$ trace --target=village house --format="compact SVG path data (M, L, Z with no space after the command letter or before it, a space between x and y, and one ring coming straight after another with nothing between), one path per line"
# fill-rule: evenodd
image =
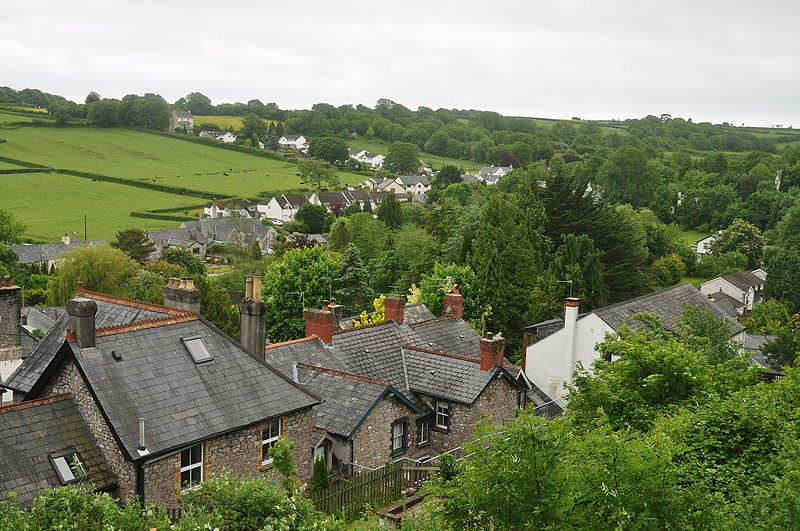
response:
M180 247L190 251L201 259L205 257L208 246L215 244L246 246L254 241L258 242L263 253L268 253L278 236L277 230L273 227L263 225L260 220L247 217L230 216L204 219L196 221L189 221L182 223L180 227L172 229L163 229L146 231L146 235L156 248L149 258L158 259L165 250L172 247Z
M378 185L378 190L381 191L398 193L406 193L410 198L415 195L429 192L431 188L431 184L428 178L424 176L399 176L388 183L382 183Z
M307 483L311 473L312 407L321 402L313 393L280 374L264 362L265 304L253 296L260 291L260 276L248 279L248 291L240 305L242 344L232 340L199 315L200 296L191 279L173 279L164 290L164 307L81 290L66 306L67 313L3 386L14 391L14 402L24 404L69 393L117 484L113 492L124 500L139 498L141 502L175 506L182 491L224 470L240 476L275 476L268 450L281 436L296 444L294 460L301 480Z
M282 222L286 222L293 221L297 212L301 206L308 203L308 199L302 193L292 193L288 194L283 194L258 202L257 209L261 217Z
M573 383L573 374L579 362L587 370L599 356L595 345L604 341L606 334L615 332L622 326L636 327L642 323L632 320L633 315L641 313L652 313L659 317L666 330L676 332L676 327L684 312L684 304L690 304L715 316L724 318L730 326L733 338L740 341L744 339L744 327L726 315L724 311L687 282L653 293L598 309L588 313L579 314L579 299L571 297L566 299L564 316L532 325L523 329L523 365L525 373L530 381L552 398L561 399L566 393L564 385Z
M193 117L190 111L173 110L170 116L170 121L168 129L169 132L173 132L178 129L182 130L186 134L193 134Z
M713 234L699 240L690 247L696 252L698 261L705 255L711 253L711 245L719 236Z
M509 173L513 170L513 166L506 167L498 166L493 166L489 167L484 167L479 170L477 177L489 186L497 183L499 179Z
M214 200L205 204L203 213L205 217L210 218L230 217L247 218L257 217L258 213L255 205L246 200L233 200L221 202Z
M59 256L64 253L71 251L77 248L89 245L98 245L106 243L104 240L85 241L72 239L67 232L63 234L61 242L38 244L30 244L26 243L10 245L9 247L18 255L18 262L21 264L40 267L43 271L48 271L60 264Z
M304 153L308 150L309 142L303 135L299 135L285 134L279 138L278 143L279 147L283 149L296 151Z
M723 306L734 311L739 315L751 310L761 300L766 276L766 271L759 269L753 272L746 271L724 275L705 282L700 285L701 293Z
M372 169L376 170L381 169L385 159L384 155L369 152L363 149L348 149L348 156L353 159L368 166Z

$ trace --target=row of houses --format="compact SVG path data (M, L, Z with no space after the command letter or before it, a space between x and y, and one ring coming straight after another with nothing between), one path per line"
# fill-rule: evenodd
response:
M200 297L190 280L173 279L164 290L164 306L148 304L80 289L64 308L58 308L48 333L1 386L13 396L12 404L0 408L0 455L13 457L0 460L0 500L14 490L24 506L30 503L39 489L73 483L89 484L123 498L175 507L183 490L224 471L247 477L276 476L268 450L281 437L295 443L294 457L300 479L309 482L313 460L324 460L332 474L349 476L403 457L428 458L462 445L473 433L475 424L483 415L500 424L512 419L529 398L541 401L520 369L504 359L504 339L478 336L462 319L463 298L456 291L445 295L446 315L430 319L427 310L407 313L403 298L386 298L386 321L358 328L342 328L338 304L305 311L306 335L299 340L269 345L264 342L266 304L259 299L260 278L252 277L240 306L242 339L239 344L199 315ZM411 314L427 318L421 321L411 320Z

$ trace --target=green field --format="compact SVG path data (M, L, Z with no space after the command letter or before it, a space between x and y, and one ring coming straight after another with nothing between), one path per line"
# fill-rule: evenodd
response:
M50 128L23 127L1 133L7 142L0 144L0 156L36 163L61 169L76 170L239 197L256 197L262 192L272 192L303 188L295 164L285 162L128 129L70 128ZM342 185L356 184L365 178L355 174L340 172Z
M238 197L256 198L263 192L271 193L310 188L300 183L295 164L129 129L19 127L0 131L0 137L8 141L0 144L0 156L63 169L75 170ZM118 229L135 227L145 229L175 227L177 222L129 217L130 212L203 204L204 199L77 177L38 173L0 175L6 182L6 191L0 198L0 207L11 210L28 225L27 236L51 240L66 232L76 231L82 238L84 212L89 216L89 238L110 239ZM342 186L356 184L365 178L360 175L340 171ZM16 167L1 162L0 170Z
M0 108L0 125L13 123L20 122L31 122L38 118L32 115L26 115L7 113L3 112ZM44 115L43 118L47 118Z
M20 169L24 167L18 165L2 161L0 161L0 170L11 169Z
M237 130L242 128L243 122L243 117L231 116L212 116L198 115L193 117L194 128L196 128L204 124L213 124L220 128L225 129L232 127ZM274 121L266 119L262 119L266 124L270 124Z
M475 171L486 165L474 162L465 160L456 159L429 154L422 152L421 159L427 165L435 169L439 169L446 164L452 164L470 171ZM347 144L351 148L365 149L371 152L376 153L387 154L391 143L378 139L366 139L360 138L358 139L347 140Z
M680 234L683 242L690 246L695 244L699 240L709 236L709 233L706 233L695 230L683 230Z
M171 228L177 226L176 222L129 217L131 211L174 207L184 205L199 205L203 203L202 199L171 194L66 175L46 173L0 175L4 192L0 201L0 206L9 210L27 225L27 236L48 241L56 241L65 231L83 240L84 233L84 214L86 214L89 239L113 240L116 230L133 227L144 229Z

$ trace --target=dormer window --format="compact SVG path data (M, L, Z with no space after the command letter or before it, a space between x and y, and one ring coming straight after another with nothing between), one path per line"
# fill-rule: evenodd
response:
M80 460L76 451L72 449L65 451L50 455L51 462L57 473L63 485L65 485L79 481L86 476L86 471L83 464Z
M181 338L182 343L193 360L195 364L212 361L213 357L208 350L201 336L195 336L193 337Z

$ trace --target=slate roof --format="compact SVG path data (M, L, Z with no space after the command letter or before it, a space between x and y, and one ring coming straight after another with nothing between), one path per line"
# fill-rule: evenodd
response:
M771 369L770 365L766 357L762 351L765 344L778 338L777 336L764 334L746 334L744 339L743 346L744 352L748 354L753 362L764 368Z
M210 437L315 405L319 400L261 361L248 354L243 348L201 317L192 315L168 318L163 325L150 327L134 324L119 330L111 330L108 336L98 333L95 347L82 349L76 341L69 345L99 404L127 455L134 459L138 458L138 419L144 417L148 451L153 455L176 449ZM195 364L180 339L200 336L213 357L211 361ZM112 350L123 359L117 361L111 354Z
M304 204L309 203L305 195L298 193L292 194L283 194L277 197L279 202L283 208L287 208L290 206L294 208L298 208Z
M404 323L410 325L422 321L430 320L436 318L423 302L405 306L404 317ZM354 321L360 318L360 314L344 318L339 321L338 325L340 329L352 328ZM369 311L368 315L371 317L374 313Z
M25 393L29 392L35 383L44 372L63 343L66 336L66 328L68 324L68 317L64 308L60 312L51 329L40 341L36 348L8 378L3 384L4 387ZM96 327L103 327L130 323L139 320L159 318L180 314L184 312L162 306L144 303L118 297L114 297L85 290L80 290L76 298L82 300L90 299L95 301L99 307L96 316Z
M398 176L396 180L403 184L404 186L408 186L415 185L421 183L425 186L430 186L430 182L427 177L423 176Z
M21 311L22 318L29 329L38 329L47 332L52 328L58 318L65 313L65 307L23 307Z
M353 437L363 421L375 406L379 400L390 393L406 404L416 413L423 414L422 410L411 404L408 399L394 389L386 382L357 375L350 373L305 365L300 365L297 370L299 383L311 389L325 401L315 408L315 426L349 439Z
M38 490L51 487L60 487L62 483L50 459L50 454L71 449L76 452L87 473L83 482L90 482L100 489L108 489L117 482L95 444L71 395L66 394L4 407L0 407L0 492L0 500L5 499L10 491L16 492L23 507L29 505L33 500Z
M743 307L744 303L722 292L716 292L708 295L708 297L724 311L728 317L735 319L738 315L737 308Z
M471 405L499 371L507 374L504 369L493 367L487 371L481 371L479 359L464 357L410 347L404 347L403 352L403 359L407 376L407 386L413 391L440 398Z
M174 110L173 112L178 119L192 119L193 117L194 116L190 113L192 112Z
M287 377L292 379L294 364L299 363L316 366L320 366L348 372L349 368L328 349L326 349L317 337L310 337L266 346L265 353L267 362Z
M281 137L284 138L290 141L295 141L302 137L304 135L296 134L285 134Z
M763 284L764 282L760 277L748 271L741 272L724 275L721 277L745 293L747 291L751 288Z
M348 148L348 153L349 157L354 157L358 155L363 152L367 151L363 149L354 148L350 148L349 150Z
M460 176L463 183L468 183L479 182L480 180L478 177L472 176L468 174L463 174Z
M43 262L56 259L60 254L82 247L89 245L99 245L107 243L102 240L90 241L72 240L68 246L64 242L37 244L23 244L11 245L10 248L19 255L18 263L25 264Z
M414 330L421 341L415 345L429 349L480 358L480 337L464 320L458 320L448 317L442 317L410 325Z

